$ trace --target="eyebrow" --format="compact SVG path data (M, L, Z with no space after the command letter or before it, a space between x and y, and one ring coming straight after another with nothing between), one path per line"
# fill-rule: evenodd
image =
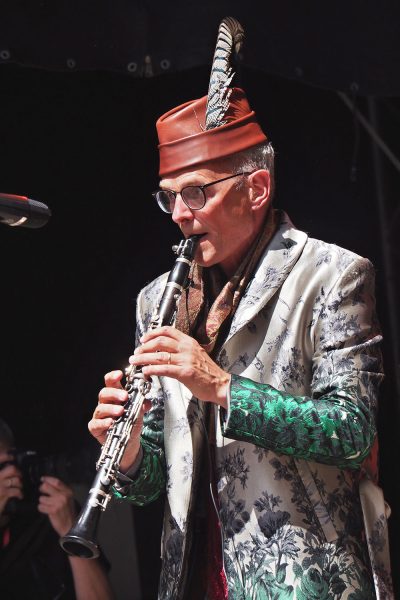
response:
M195 180L191 182L189 179L189 182L187 182L180 187L180 191L181 190L187 187L197 186L201 186L207 184L207 182L203 183L199 183L199 182ZM166 191L168 190L176 192L178 190L175 190L171 187L163 186L160 182L159 187L160 189Z

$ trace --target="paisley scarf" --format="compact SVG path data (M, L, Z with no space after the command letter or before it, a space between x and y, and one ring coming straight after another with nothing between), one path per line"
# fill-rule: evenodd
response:
M215 355L216 349L223 339L240 301L262 255L275 232L277 225L277 219L276 212L271 208L268 212L261 231L242 260L237 270L231 278L227 281L221 268L217 265L208 268L204 268L194 263L191 275L191 284L186 291L186 298L182 297L177 313L176 328L196 339L209 355Z

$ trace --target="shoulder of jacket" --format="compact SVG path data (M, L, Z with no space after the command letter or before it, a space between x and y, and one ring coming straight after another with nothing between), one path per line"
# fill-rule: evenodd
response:
M344 271L351 265L359 265L372 266L372 263L366 258L352 251L333 243L329 243L321 240L309 237L307 240L304 250L304 257L307 258L313 257L316 262L316 267L325 263L335 267L340 271Z

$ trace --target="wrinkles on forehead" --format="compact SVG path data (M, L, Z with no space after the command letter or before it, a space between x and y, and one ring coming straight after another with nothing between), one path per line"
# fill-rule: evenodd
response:
M220 159L199 164L197 168L188 170L188 169L179 170L160 180L160 188L174 190L178 185L178 189L184 186L197 185L201 185L210 181L232 173L232 165L230 159Z

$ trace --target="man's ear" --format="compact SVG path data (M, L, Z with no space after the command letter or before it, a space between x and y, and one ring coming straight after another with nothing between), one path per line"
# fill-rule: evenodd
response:
M270 198L271 184L270 174L268 170L264 169L259 169L248 176L250 198L253 210L259 210L267 204Z

